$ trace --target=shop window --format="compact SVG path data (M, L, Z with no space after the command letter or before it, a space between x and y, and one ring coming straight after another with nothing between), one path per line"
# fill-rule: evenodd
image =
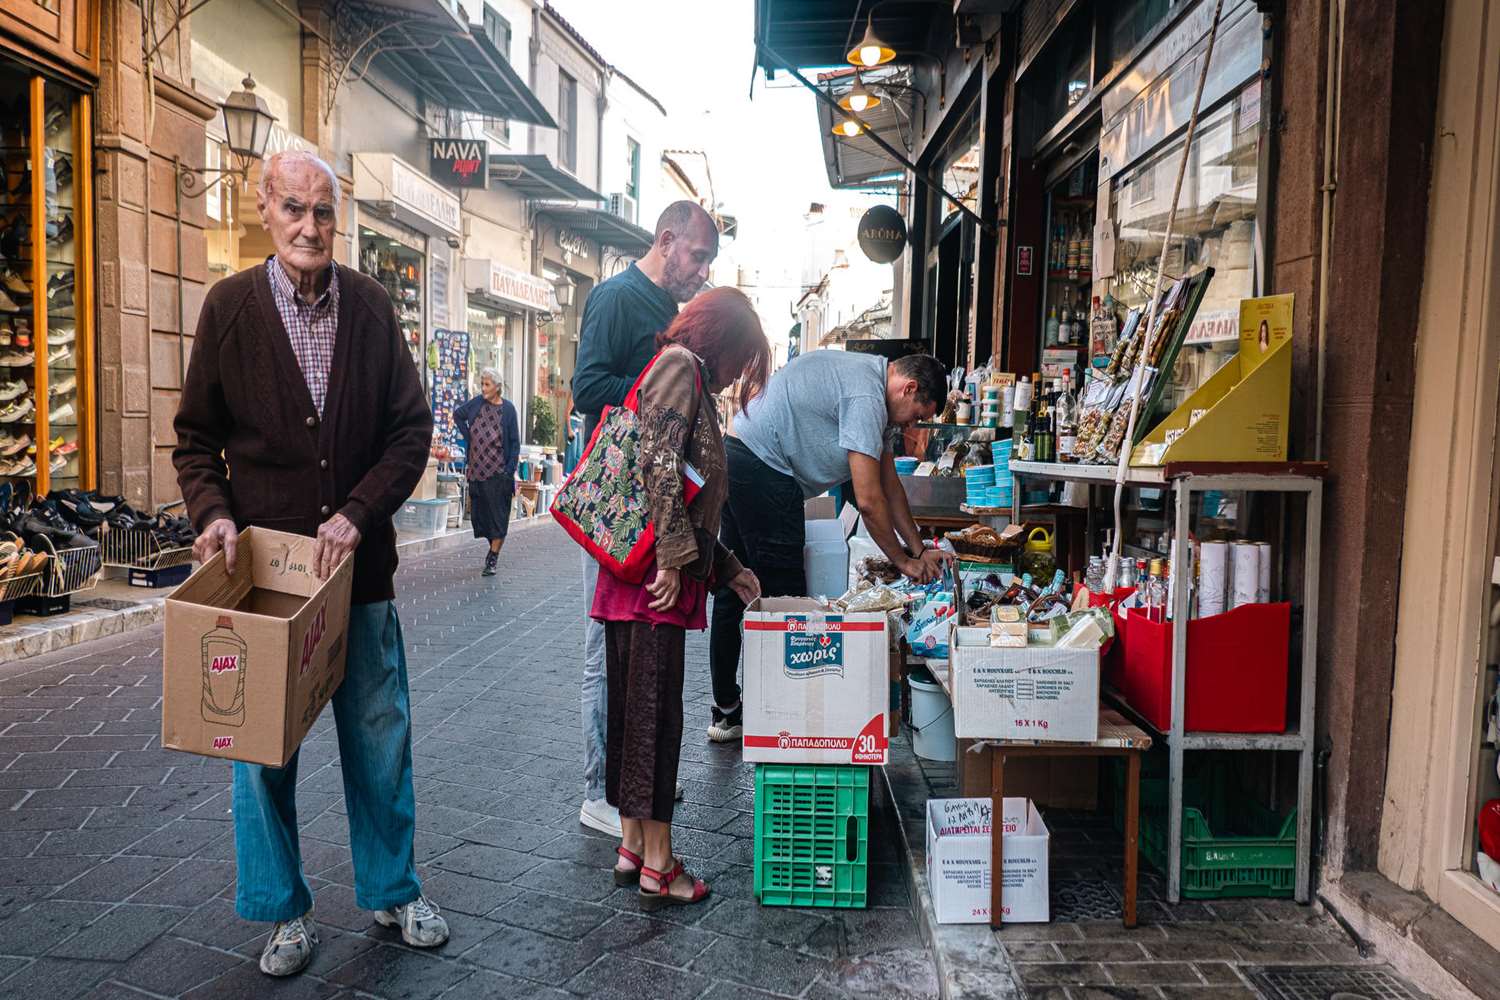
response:
M380 282L390 296L396 311L402 332L419 370L424 370L423 306L424 254L384 234L362 226L359 233L359 270Z
M507 63L511 62L512 29L509 21L490 5L486 3L483 10L483 27L486 35ZM483 129L499 141L508 146L511 140L511 125L508 120L486 116L483 119Z
M92 230L87 98L12 64L0 60L0 106L15 110L0 122L0 342L0 478L34 491L93 487L93 355L91 286Z
M1121 0L1110 6L1105 38L1105 59L1101 78L1121 69L1135 54L1140 45L1163 20L1186 4L1189 0Z
M559 72L557 120L558 124L558 153L560 165L571 172L576 172L577 166L577 80L565 72Z
M1254 84L1202 121L1188 159L1174 231L1164 267L1164 285L1211 267L1216 270L1172 374L1174 407L1238 350L1238 302L1260 292L1257 256L1260 237L1258 214L1258 84ZM1181 138L1115 178L1112 188L1112 215L1118 231L1113 279L1108 284L1108 293L1124 307L1143 307L1147 302L1161 256L1170 202L1183 145Z

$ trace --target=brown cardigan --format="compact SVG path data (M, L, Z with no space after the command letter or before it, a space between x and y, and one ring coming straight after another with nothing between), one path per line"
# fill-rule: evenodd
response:
M397 561L392 515L413 492L427 464L432 432L431 413L387 291L372 278L341 267L338 326L323 416L319 418L272 295L264 263L218 282L206 293L175 425L178 442L172 456L192 523L200 531L215 519L229 517L240 527L255 525L311 536L332 514L341 513L361 532L362 541L356 553L352 597L354 604L392 599Z
M656 534L655 551L658 567L675 568L717 586L724 586L744 568L737 559L717 538L728 487L726 456L714 398L708 393L710 374L698 358L686 348L674 344L664 350L641 382L639 397L640 433L640 458L649 509ZM690 503L685 503L682 462L686 461L701 476L704 485Z

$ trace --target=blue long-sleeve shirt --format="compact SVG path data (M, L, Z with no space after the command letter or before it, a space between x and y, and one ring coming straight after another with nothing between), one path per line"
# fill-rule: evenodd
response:
M581 326L576 368L572 383L574 409L585 415L585 442L591 439L604 407L621 404L637 377L656 353L655 338L677 315L678 306L671 296L632 264L623 272L593 288L586 301Z
M518 465L521 443L516 409L509 399L501 399L502 449L505 461L500 474L506 482L513 482ZM482 395L477 395L455 409L453 413L453 422L462 440L466 456L470 453L470 425L474 417L486 403Z

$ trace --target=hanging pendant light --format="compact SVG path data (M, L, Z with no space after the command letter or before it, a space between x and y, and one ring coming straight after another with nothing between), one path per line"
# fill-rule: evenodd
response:
M867 68L885 64L893 60L896 55L895 51L878 38L873 29L873 9L867 20L867 28L861 41L847 53L846 59L852 65Z
M844 109L858 114L871 110L882 103L882 99L872 91L868 89L856 71L856 84L839 99L837 104Z
M847 138L852 138L861 134L864 130L862 126L857 122L851 119L845 119L835 124L831 131L836 136Z

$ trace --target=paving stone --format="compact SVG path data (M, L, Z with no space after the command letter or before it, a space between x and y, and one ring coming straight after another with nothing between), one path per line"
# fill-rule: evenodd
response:
M108 904L45 900L33 905L6 919L3 938L0 949L9 954L37 956L44 954L72 936L101 916L109 909Z
M186 912L181 908L127 904L110 911L73 936L53 947L48 954L60 957L122 962L130 958L180 921Z
M803 946L813 934L829 926L829 921L824 916L804 910L779 907L763 907L749 900L724 898L696 925L703 929L735 937L766 941L795 949Z
M703 993L711 980L702 975L677 969L671 969L621 956L607 956L568 982L568 991L602 1000L636 1000L648 996L655 1000L692 1000Z
M172 858L183 858L192 856L204 847L224 834L224 824L219 822L183 819L172 822L132 844L127 850L132 855Z
M521 852L475 843L466 843L444 854L433 862L433 867L502 882L510 881L538 866L539 860Z
M725 940L717 935L646 916L635 914L616 914L610 921L589 935L585 940L604 951L680 968L686 967L712 944Z
M56 808L30 807L23 802L19 808L0 811L0 831L25 830L40 830L44 831L76 829L89 819L94 811L88 807L68 807Z
M600 905L545 893L527 891L489 913L489 919L571 940L580 940L616 915L613 911Z
M115 902L122 901L175 866L178 862L173 859L122 857L113 858L91 866L85 874L61 887L55 894L58 898Z
M255 962L247 960L229 971L183 995L183 1000L265 1000L269 995L279 1000L333 1000L337 997L341 999L346 990L340 985L320 980L305 974L271 982L259 969Z
M83 857L47 857L45 858L7 859L0 862L0 886L56 886L75 878L99 864L99 858Z
M720 938L693 962L693 970L713 977L794 996L799 995L830 967L828 961L762 942L749 942Z
M1212 962L1195 962L1195 969L1206 983L1214 985L1243 985L1244 981L1238 971L1232 966L1226 963Z
M112 979L160 995L175 996L214 979L240 964L242 959L202 945L172 937L162 937L143 949L127 964L113 974Z
M473 915L485 915L520 895L524 891L517 887L455 872L435 869L422 877L423 892L441 907Z
M601 948L586 941L571 941L524 929L507 926L462 954L464 960L509 975L552 985L561 985L580 972L600 956Z
M565 1000L574 995L558 990L540 987L536 984L488 970L478 969L442 994L440 1000L519 1000Z
M135 903L153 903L192 908L215 896L235 880L234 863L207 859L188 859L142 888L128 899Z
M410 948L384 944L364 952L329 974L330 981L395 1000L431 1000L470 975L472 970Z
M1106 961L1105 968L1112 981L1118 984L1139 984L1146 985L1177 984L1200 985L1202 980L1193 966L1185 962L1138 962L1118 963Z
M459 840L477 842L524 852L533 852L537 848L557 838L557 831L548 827L524 822L491 817L482 819L477 823L454 833Z
M1142 962L1148 957L1139 944L1131 941L1089 941L1081 943L1060 942L1058 946L1064 961L1109 962Z
M1034 985L1108 985L1110 981L1101 964L1088 962L1065 962L1061 963L1017 963L1015 968L1022 981L1028 988Z
M62 958L40 958L0 981L0 996L15 997L43 997L47 1000L72 1000L87 993L110 974L116 966L111 963Z
M536 865L515 879L517 885L530 889L543 891L591 902L600 902L613 893L616 888L609 872L597 867L586 866L567 861L548 860Z

